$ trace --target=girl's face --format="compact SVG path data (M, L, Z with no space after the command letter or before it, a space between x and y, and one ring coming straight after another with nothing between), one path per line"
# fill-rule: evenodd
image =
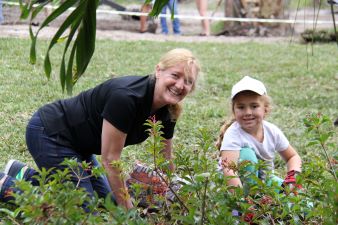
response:
M154 100L153 107L157 109L165 105L172 104L176 104L182 100L183 100L186 95L191 92L191 91L196 79L196 75L186 76L184 71L185 65L184 63L180 63L164 70L160 69L158 65L156 68L156 82L154 96Z
M233 108L235 118L242 128L244 130L249 133L254 133L258 131L262 126L262 122L265 116L267 111L265 106L263 97L259 95L252 92L244 92L236 95L234 99L234 103Z

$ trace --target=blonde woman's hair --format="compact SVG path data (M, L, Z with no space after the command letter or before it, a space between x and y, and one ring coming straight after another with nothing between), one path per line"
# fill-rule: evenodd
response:
M161 70L165 70L178 64L183 63L185 64L184 69L184 73L186 77L194 76L196 78L194 83L193 83L191 91L195 89L197 79L201 70L199 61L197 59L190 50L183 48L178 48L171 50L163 55L160 59L159 63L157 65ZM178 103L174 105L169 105L168 108L172 120L177 120L179 117L181 113L183 108L182 103Z
M229 127L236 121L234 117L229 120L225 120L222 124L220 130L220 132L215 145L216 145L217 149L220 150L224 134ZM272 108L272 99L267 95L260 95L264 103L265 111L265 116L266 116L271 112ZM234 114L234 107L236 100L236 96L232 99L231 104L232 113ZM257 94L251 91L244 91L239 93L239 94L246 93L251 93L255 95L257 95Z

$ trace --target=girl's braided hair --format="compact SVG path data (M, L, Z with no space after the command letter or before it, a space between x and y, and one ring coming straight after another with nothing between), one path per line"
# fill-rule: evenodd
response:
M221 146L225 131L236 121L235 118L232 118L229 122L225 121L223 122L221 127L220 129L220 133L217 139L216 144L215 144L218 150L220 150Z

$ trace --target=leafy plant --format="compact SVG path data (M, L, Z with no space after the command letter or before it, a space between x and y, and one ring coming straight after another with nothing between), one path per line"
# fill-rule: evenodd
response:
M168 173L168 177L164 180L167 184L180 183L181 187L178 191L174 189L176 200L171 203L160 197L157 201L162 201L161 207L154 212L137 208L127 211L123 208L117 206L108 198L104 200L97 197L91 198L82 189L78 189L70 180L70 170L79 180L83 179L81 171L91 169L90 164L80 163L82 169L78 169L79 164L74 160L68 160L63 163L70 168L63 171L42 170L37 178L41 184L36 187L25 181L18 181L15 186L21 191L15 194L14 207L9 205L0 209L0 213L4 215L2 219L5 224L114 224L257 224L335 224L337 216L337 200L336 192L337 188L336 173L336 162L329 155L328 148L337 148L329 142L333 134L328 117L321 114L311 114L304 119L304 123L307 129L306 133L310 138L309 145L322 147L323 155L314 154L311 160L304 160L302 172L297 178L297 183L302 184L303 188L298 190L298 193L289 191L287 187L283 188L275 184L270 185L257 178L255 174L247 174L247 178L253 181L246 193L240 187L230 187L226 185L227 180L220 171L218 167L217 152L213 144L213 138L208 130L202 128L197 131L198 142L193 147L192 154L187 154L187 150L181 146L176 149L175 163L177 167L176 174ZM163 146L162 127L161 123L153 118L145 123L149 128L150 137L147 141L145 154L152 159L152 165L155 171L163 171L169 165L160 154ZM246 166L256 166L244 161L233 167L234 171L244 171ZM101 170L92 173L93 176L103 173Z
M68 0L62 2L42 23L36 33L33 32L31 22L29 28L31 40L30 61L32 64L36 64L36 43L39 32L53 21L72 7L76 6L75 10L71 12L62 24L52 39L47 50L44 63L45 74L49 80L52 69L50 58L50 51L54 45L65 40L66 42L61 62L60 73L60 77L61 85L63 90L66 88L68 94L71 94L73 85L75 84L85 71L90 61L95 49L96 31L96 9L100 0ZM20 18L25 19L30 15L30 20L32 21L50 0L38 4L37 0L30 1L25 4L20 0L20 5L22 13ZM65 61L68 53L69 57L67 67ZM70 54L68 51L72 43ZM76 38L72 44L73 39L76 35ZM74 60L76 64L74 68Z
M326 159L330 169L329 170L336 182L338 182L336 173L337 167L337 151L334 151L335 154L333 158L329 156L328 148L337 149L336 143L328 143L328 140L333 137L334 133L332 129L332 122L329 117L320 113L315 114L310 114L304 119L304 123L307 128L307 132L310 136L311 140L307 146L320 145L323 154Z
M305 42L335 42L336 40L336 36L333 30L314 30L308 29L301 33L301 36Z
M127 224L145 224L143 220L139 215L137 210L131 210L127 213L124 209L117 206L108 198L104 201L96 196L89 196L85 190L80 188L71 181L72 176L80 180L87 178L83 176L83 170L92 171L91 176L102 175L102 170L93 168L88 164L83 162L79 165L76 160L65 160L62 165L69 166L64 170L48 170L42 169L36 178L39 182L40 186L33 186L29 181L16 181L15 192L13 193L14 201L5 207L0 209L3 214L2 221L6 224L101 224L105 223L110 224L122 224L130 220Z

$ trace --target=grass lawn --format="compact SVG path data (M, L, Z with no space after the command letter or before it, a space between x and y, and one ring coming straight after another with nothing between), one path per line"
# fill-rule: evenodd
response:
M205 129L216 138L222 121L232 116L229 110L229 98L231 86L245 75L250 75L263 81L266 85L274 104L273 110L268 120L276 124L283 130L293 146L297 149L305 160L311 160L311 154L319 154L320 148L306 146L308 139L304 133L305 128L302 121L307 114L313 112L320 112L327 115L333 120L338 116L338 98L337 94L338 80L338 50L336 44L325 44L310 46L292 43L271 43L267 44L250 42L237 44L203 43L155 42L141 41L135 42L101 40L97 42L95 55L84 77L79 80L74 89L74 95L96 85L112 76L135 75L144 75L152 73L157 62L162 54L172 48L183 47L190 49L197 55L201 62L204 71L196 91L185 100L184 113L177 125L175 136L175 146L183 145L189 152L197 142L197 133L200 128ZM52 54L52 59L54 63L53 77L48 82L45 78L42 65L47 43L41 39L38 43L38 65L29 65L29 58L30 40L9 38L1 38L0 43L0 154L2 159L0 163L1 169L9 159L14 158L33 164L32 159L25 147L25 127L29 118L40 106L57 99L67 97L61 90L58 77L58 65L61 55L61 48L53 49ZM146 161L148 157L140 151L143 145L130 147L123 153L123 157L130 159L140 158ZM211 155L216 157L217 153L215 148ZM337 143L338 139L336 134L333 141Z

